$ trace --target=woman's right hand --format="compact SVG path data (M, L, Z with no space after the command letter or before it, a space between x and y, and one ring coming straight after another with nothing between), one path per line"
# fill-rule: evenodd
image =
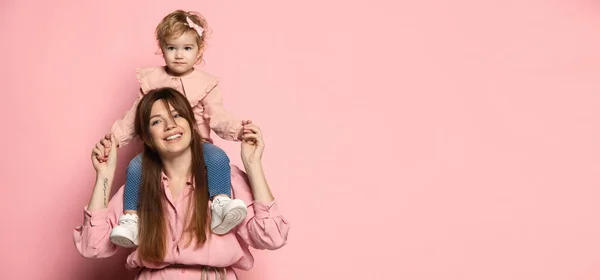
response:
M114 135L110 134L110 141L105 138L101 139L94 147L92 151L92 163L95 170L97 174L101 174L105 176L110 176L114 175L116 169L117 163L117 140ZM105 156L106 151L108 151L108 155ZM100 159L105 158L105 161Z

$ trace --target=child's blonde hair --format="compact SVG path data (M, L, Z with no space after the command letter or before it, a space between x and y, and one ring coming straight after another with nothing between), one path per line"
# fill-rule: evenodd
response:
M202 61L204 51L206 44L206 36L209 31L207 21L203 16L196 12L190 11L176 10L163 18L156 28L156 38L161 51L165 46L167 40L175 36L180 36L190 31L196 36L196 41L198 45L200 56L198 62ZM204 31L201 35L194 29L187 24L187 18L204 29Z

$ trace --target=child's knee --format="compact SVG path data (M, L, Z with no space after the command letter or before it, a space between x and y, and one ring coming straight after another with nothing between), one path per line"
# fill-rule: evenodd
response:
M209 166L229 166L230 162L230 160L226 153L221 149L215 146L210 149L207 149L204 154L206 164Z
M137 172L141 171L142 167L142 158L141 154L139 154L130 161L128 166L127 169L128 172Z

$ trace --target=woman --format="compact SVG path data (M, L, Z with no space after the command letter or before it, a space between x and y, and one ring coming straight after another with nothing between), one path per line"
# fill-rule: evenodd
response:
M161 88L149 92L139 102L135 120L135 130L144 142L143 171L139 208L139 247L128 256L126 266L130 269L142 268L136 279L193 279L218 278L237 279L233 268L248 270L253 266L254 260L248 248L275 250L285 245L290 225L280 213L265 179L261 162L264 145L260 129L254 123L244 126L241 148L242 161L247 174L233 165L232 170L232 192L234 197L241 199L248 205L247 218L238 228L225 235L210 234L209 225L209 203L206 172L202 151L202 140L195 126L194 114L184 95L171 88ZM84 208L84 223L74 230L74 239L76 247L83 256L89 258L100 258L112 256L119 248L108 240L111 229L116 225L123 206L123 188L119 189L112 199L108 202L117 163L116 138L101 140L92 150L92 162L97 174L96 181L88 206ZM111 146L107 161L98 162L98 158Z

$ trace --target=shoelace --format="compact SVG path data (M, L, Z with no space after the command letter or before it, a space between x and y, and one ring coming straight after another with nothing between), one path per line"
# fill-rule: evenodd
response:
M119 225L131 224L135 224L136 222L134 220L130 219L123 219L125 220L120 220L119 223Z
M223 207L225 205L225 201L220 199L215 199L213 202L217 201L216 202L216 203L219 207Z

